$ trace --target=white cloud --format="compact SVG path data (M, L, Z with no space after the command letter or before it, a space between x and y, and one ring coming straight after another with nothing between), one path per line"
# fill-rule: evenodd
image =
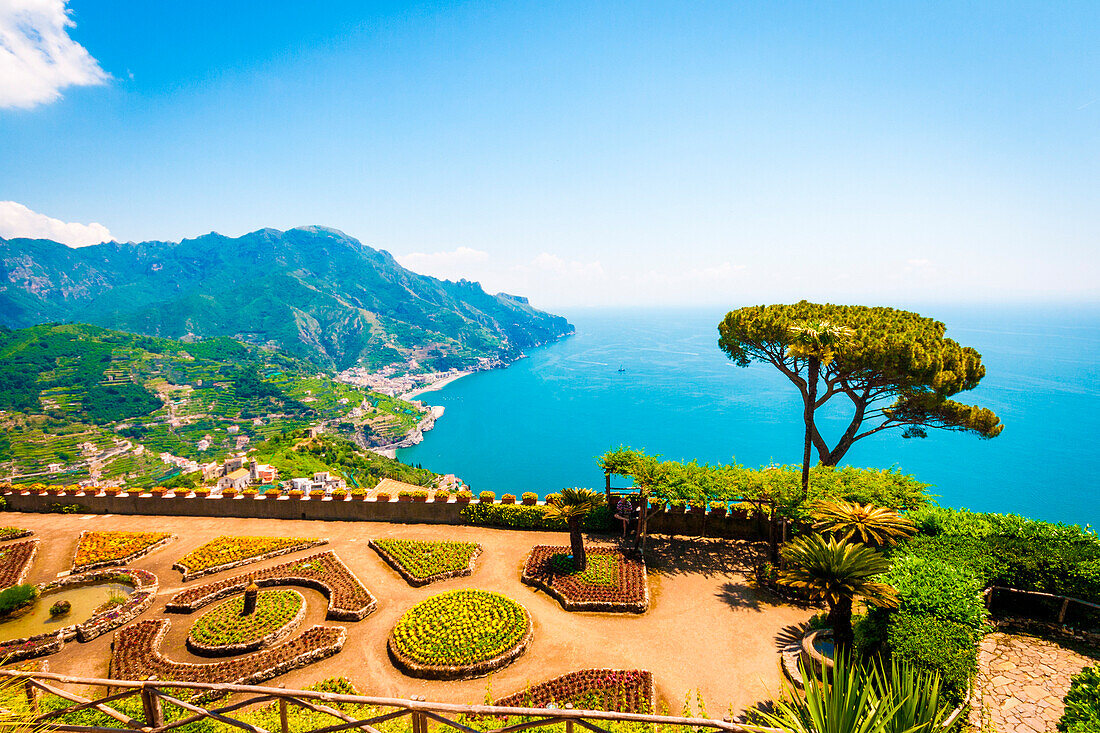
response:
M468 247L460 246L454 250L431 253L422 253L416 252L395 257L400 264L410 270L442 279L458 280L463 278L476 279L477 272L489 259L489 253Z
M113 234L103 225L98 223L85 224L65 222L36 212L23 205L13 201L0 201L0 237L11 239L18 237L48 239L60 242L73 247L81 247L114 240Z
M600 261L584 262L573 260L566 260L558 256L546 252L542 252L532 260L528 266L519 266L519 270L530 269L583 280L602 280L606 276Z
M110 77L84 47L70 39L67 29L76 25L69 16L65 0L0 0L0 108L30 108L59 99L65 87L104 84Z

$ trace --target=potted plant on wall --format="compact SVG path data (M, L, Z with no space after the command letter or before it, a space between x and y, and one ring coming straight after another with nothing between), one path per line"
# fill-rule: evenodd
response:
M455 494L455 499L456 503L463 504L469 504L472 499L472 493L469 491L460 491Z

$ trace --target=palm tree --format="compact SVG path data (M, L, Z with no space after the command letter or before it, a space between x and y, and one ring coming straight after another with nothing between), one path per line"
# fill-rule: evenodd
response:
M785 546L782 554L788 565L780 576L783 583L805 590L814 599L824 600L829 607L827 621L832 628L836 645L849 647L853 639L851 619L853 600L858 597L875 606L893 608L898 604L895 588L872 579L889 570L889 562L880 552L865 545L831 537L827 538L817 534L799 536Z
M571 551L575 567L579 571L584 571L587 566L587 559L581 532L581 522L586 515L599 506L600 500L600 494L590 489L578 488L566 488L546 506L546 516L551 517L559 516L565 518L570 534Z
M814 412L817 406L817 385L821 367L829 364L835 356L836 347L852 334L850 329L834 325L825 321L812 321L799 326L790 327L792 337L787 349L787 355L795 359L802 358L807 360L806 390L804 408L805 435L802 474L802 488L803 496L808 495Z
M858 541L870 546L881 547L892 545L915 534L916 527L912 520L890 509L840 500L822 502L813 509L812 515L815 520L814 529L831 534L846 540Z

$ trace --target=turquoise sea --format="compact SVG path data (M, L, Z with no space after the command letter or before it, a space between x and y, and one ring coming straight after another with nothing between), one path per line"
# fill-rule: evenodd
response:
M628 445L676 459L739 463L748 466L801 461L801 404L794 386L768 366L737 367L717 348L717 325L726 310L599 310L565 312L577 329L576 335L535 351L508 368L469 375L421 399L447 408L444 416L420 445L400 451L401 460L462 477L476 491L549 493L565 486L603 486L595 458L611 446ZM1007 426L999 438L985 441L963 434L931 430L927 439L903 439L898 431L886 431L855 444L845 460L853 466L898 467L929 483L943 505L1025 514L1040 519L1100 524L1100 462L1095 445L1100 438L1100 307L923 307L912 309L946 322L949 336L980 351L988 372L980 387L957 398L993 408ZM838 417L830 422L838 433L844 423Z

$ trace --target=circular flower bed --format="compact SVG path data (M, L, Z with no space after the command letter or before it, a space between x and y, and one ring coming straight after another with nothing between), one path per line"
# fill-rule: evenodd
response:
M432 679L463 679L482 675L511 663L526 650L532 635L532 623L526 609L515 601L500 594L479 590L466 589L443 593L426 599L405 613L394 628L389 638L388 648L397 666L410 675Z
M253 650L270 645L293 630L304 613L305 605L303 596L295 590L274 590L259 592L254 613L243 615L244 595L238 595L218 605L197 619L189 631L186 644L190 650L199 654L234 654Z

